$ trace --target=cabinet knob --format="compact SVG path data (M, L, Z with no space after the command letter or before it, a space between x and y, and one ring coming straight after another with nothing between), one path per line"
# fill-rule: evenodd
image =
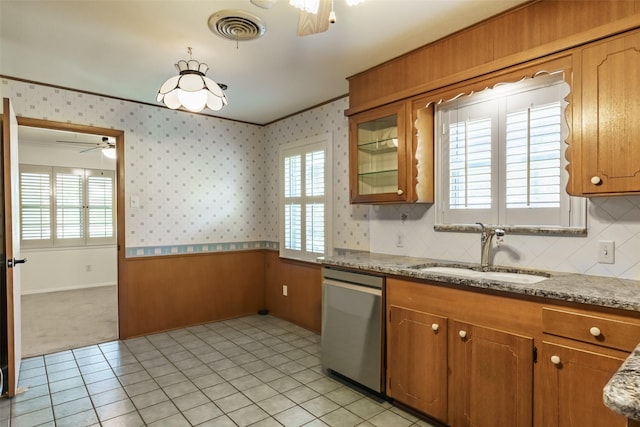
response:
M591 327L589 331L593 337L599 337L601 334L601 330L597 327L593 326L595 327Z
M462 330L460 330L459 333L460 338L465 339L467 335L466 331Z
M597 185L601 184L602 183L602 179L601 178L597 176L593 176L590 181L591 181L592 184Z
M551 362L555 365L559 365L561 362L560 357L556 355L552 355L554 356L551 356Z
M440 326L436 323L433 323L431 326L433 331L436 332L434 331L438 331L439 327Z
M398 195L403 195L403 193L404 193L402 189L398 189L397 192Z

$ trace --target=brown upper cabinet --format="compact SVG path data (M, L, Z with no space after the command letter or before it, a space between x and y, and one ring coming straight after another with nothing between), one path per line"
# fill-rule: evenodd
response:
M413 194L410 178L412 174L411 159L413 155L411 132L409 104L405 102L400 102L378 108L350 117L350 148L349 152L350 170L350 203L393 203L413 201Z
M573 141L568 156L571 180L568 189L571 194L589 196L624 194L640 194L640 93L640 31L636 31L588 45L576 52L574 99L575 103L574 110L575 116Z
M350 117L350 148L349 152L350 172L350 203L388 204L393 203L433 202L433 107L417 107L409 101L402 101L370 110Z

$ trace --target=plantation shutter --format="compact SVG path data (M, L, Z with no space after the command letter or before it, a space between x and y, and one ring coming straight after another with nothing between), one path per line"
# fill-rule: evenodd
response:
M81 169L59 168L54 168L55 184L55 196L56 206L55 215L56 223L54 241L56 245L76 245L84 243L84 221L83 214L84 202L83 191L84 171Z
M51 179L51 168L28 165L20 165L20 194L21 224L20 233L22 241L21 245L26 248L30 247L49 246L52 244L52 202Z
M453 105L442 113L442 119L444 170L447 178L444 187L444 195L446 202L443 207L446 217L455 223L494 222L491 211L496 194L494 184L496 177L494 166L497 161L497 151L493 144L498 132L498 118L494 110L497 104L495 100L461 106Z
M106 243L114 240L115 235L114 200L114 171L86 170L87 214L87 243L91 244Z
M302 191L301 182L302 164L301 160L302 156L299 154L295 154L284 158L284 170L285 168L284 181L285 215L285 249L300 251L302 248L302 210L301 201Z
M560 81L552 84L535 88L506 97L505 140L505 163L503 215L507 224L526 223L532 225L568 225L568 214L567 197L563 198L564 188L562 180L563 130L562 85Z
M312 253L323 254L325 250L325 205L324 201L325 189L325 173L324 169L325 161L325 154L324 150L320 150L306 153L305 160L305 164L306 174L305 178L307 203L305 207L306 213L306 251Z

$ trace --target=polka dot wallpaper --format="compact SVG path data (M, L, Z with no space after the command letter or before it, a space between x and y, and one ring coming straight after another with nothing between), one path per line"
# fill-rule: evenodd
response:
M278 145L315 135L332 132L334 144L334 245L342 248L368 250L368 208L348 205L347 123L343 113L349 101L344 98L264 127L195 114L2 78L0 89L3 96L11 99L17 115L26 117L124 130L125 134L125 220L127 256L226 250L260 247L278 248L278 190L277 185ZM131 198L138 199L138 207L130 207Z

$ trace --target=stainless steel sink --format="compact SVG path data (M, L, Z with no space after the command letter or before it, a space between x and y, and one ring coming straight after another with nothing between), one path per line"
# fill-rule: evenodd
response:
M523 284L531 284L543 281L550 277L550 274L543 272L520 271L503 268L490 267L484 271L472 268L459 266L450 266L424 265L410 267L417 270L429 273L451 276L464 277L476 279L480 279L493 280L512 283Z

